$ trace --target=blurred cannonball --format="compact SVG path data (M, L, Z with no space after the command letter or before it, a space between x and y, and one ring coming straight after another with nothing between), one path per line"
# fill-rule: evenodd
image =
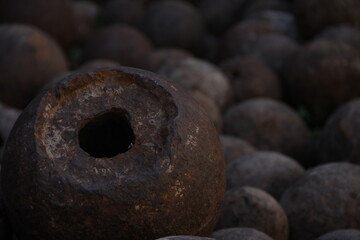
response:
M219 64L220 69L223 71L230 81L232 91L233 101L236 103L249 99L263 97L267 98L280 99L282 94L280 82L276 75L262 60L250 57L238 57L236 58L232 58L224 61Z
M303 120L289 107L283 103L270 99L251 99L231 107L227 110L223 118L224 128L224 133L238 137L250 143L260 150L267 150L281 152L294 158L298 161L304 164L308 159L308 147L310 140L310 132Z
M256 229L265 233L276 240L288 240L288 221L284 211L275 199L262 190L250 187L241 187L239 188L232 188L225 193L222 213L217 225L217 229L240 227L247 227Z
M290 239L294 240L315 239L326 233L339 229L352 228L356 229L360 228L360 216L358 213L360 210L359 198L360 188L360 166L348 163L332 163L321 165L308 171L282 195L281 203L289 219L290 228Z
M254 45L257 41L260 36L266 34L277 34L278 32L270 26L262 21L257 21L242 21L236 24L223 34L222 38L220 40L219 47L222 51L219 51L219 58L222 60L238 56L243 56L250 51L254 49Z
M77 1L72 3L72 7L74 12L75 17L76 39L77 43L81 43L86 40L95 32L95 28L96 20L98 15L99 9L98 5L93 2L85 0L81 0L83 1Z
M258 151L252 145L243 140L239 138L228 135L220 135L220 140L223 150L226 163L228 164L238 158L245 154L252 153Z
M159 48L161 49L156 49L149 53L147 57L146 58L145 68L150 71L157 72L163 65L168 63L171 62L176 61L183 58L193 57L193 55L189 52L185 50L178 48Z
M6 141L9 135L14 124L21 113L22 112L18 109L7 106L4 104L0 102L0 163L1 165L2 155L3 152L5 147Z
M349 45L338 41L322 40L318 40L309 43L300 49L288 64L284 79L284 91L287 95L287 99L293 104L297 106L302 106L313 107L318 106L327 109L332 109L353 98L359 96L360 88L360 57L359 52Z
M286 1L282 0L252 0L247 2L247 6L245 7L243 15L246 17L257 14L257 13L268 10L273 10L290 12L291 11L291 7Z
M292 185L298 178L304 174L304 169L294 160L282 154L274 152L257 151L252 153L245 154L228 164L227 169L227 178L228 188L248 186L259 188L267 192L275 198L280 199L284 191Z
M155 239L158 240L215 240L212 238L203 237L195 236L191 236L179 235L177 236L171 236Z
M360 26L360 1L356 0L294 0L294 7L293 7L298 25L302 33L305 38L310 38L318 33L327 26L337 24L343 24L353 26L359 28Z
M317 240L359 240L360 238L360 230L352 229L343 229L341 230L337 230L326 234L316 239Z
M104 58L113 60L124 66L137 67L143 67L145 64L145 59L152 49L152 45L145 35L144 35L138 30L130 26L118 24L107 27L99 31L86 42L84 46L84 60L90 60L98 58Z
M29 26L13 24L2 24L0 28L0 71L2 74L0 80L0 100L10 106L21 109L25 107L36 95L43 85L52 79L68 70L68 63L61 49L55 41L39 29Z
M54 38L62 46L68 47L73 43L76 30L75 27L75 15L70 1L66 0L53 0L49 1L39 0L13 0L9 1L0 1L0 22L5 23L18 23L36 26Z
M172 61L164 65L159 69L157 73L166 76L170 80L176 83L186 89L190 91L198 91L202 93L206 96L213 100L220 109L222 109L228 101L230 90L230 86L229 81L222 71L212 64L202 60L194 58L181 58L176 61Z
M267 9L269 10L264 10L252 13L244 18L250 20L254 20L263 22L267 24L278 32L288 36L293 39L297 39L298 37L298 31L297 26L295 22L295 18L293 13L285 11L279 10L275 10Z
M152 3L146 8L142 20L142 27L144 31L149 37L156 47L177 47L192 50L196 48L204 32L204 25L202 16L195 7L190 4L183 1L175 0L171 0L169 1L160 1Z
M240 240L238 239L245 240L273 240L273 239L264 233L252 228L225 228L227 229L222 229L215 232L211 235L217 240Z
M321 134L319 141L318 159L319 163L337 162L346 161L360 164L360 99L358 98L345 104L330 116Z
M191 92L191 94L194 98L204 110L206 114L207 114L214 125L220 134L222 131L222 118L221 113L219 108L212 99L211 99L204 94L199 91L195 91Z
M198 7L204 18L208 31L216 35L220 35L225 31L241 17L242 10L247 0L201 0Z
M360 51L360 31L357 29L353 27L346 25L334 25L336 26L331 26L326 28L319 33L316 37L317 40L329 40L336 41L350 45L350 46L355 48Z
M144 0L112 0L107 2L103 7L101 13L101 19L106 23L112 23L110 24L119 23L133 25L140 25L140 20L144 11Z
M109 67L113 67L120 66L120 64L115 61L107 59L93 59L95 60L90 60L82 64L78 69L81 70L88 70L98 68Z

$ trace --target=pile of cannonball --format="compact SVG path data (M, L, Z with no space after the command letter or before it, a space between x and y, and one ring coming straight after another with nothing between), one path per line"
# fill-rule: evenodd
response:
M135 240L139 239L186 240L360 240L360 0L48 0L0 0L0 153L1 175L0 210L0 239L9 240L96 240Z

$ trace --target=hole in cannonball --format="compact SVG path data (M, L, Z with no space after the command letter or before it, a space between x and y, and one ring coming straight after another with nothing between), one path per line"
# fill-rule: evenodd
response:
M123 153L127 151L134 145L135 141L135 136L132 129L127 116L128 114L123 110L112 110L106 113L102 113L87 121L85 125L80 129L79 134L79 143L81 148L86 152L92 156L98 158L104 158L102 157L110 158L115 156L120 153Z

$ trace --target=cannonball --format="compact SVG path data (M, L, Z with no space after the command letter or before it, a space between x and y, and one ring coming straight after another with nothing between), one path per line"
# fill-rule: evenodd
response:
M219 64L220 69L223 71L230 81L232 91L233 101L236 103L249 99L262 97L267 98L280 99L282 94L280 82L276 74L261 60L256 58L250 57L236 57L224 61Z
M347 103L341 107L334 113L330 116L320 136L318 152L318 159L319 163L347 161L360 164L360 99L358 98Z
M17 109L4 105L6 104L0 103L0 163L1 163L3 151L4 151L5 144L13 126L19 116L21 112L19 109Z
M212 236L213 237L217 240L240 240L238 239L245 240L273 240L273 239L264 233L252 228L229 228L225 229L219 230L213 233Z
M339 229L353 228L360 229L360 216L358 213L360 210L359 200L360 186L360 166L348 163L332 163L321 165L308 171L282 195L281 203L289 219L290 228L290 239L294 240L315 239L326 233Z
M355 49L360 50L360 31L356 28L345 25L334 25L336 26L331 26L326 28L319 33L316 37L317 40L328 40L337 41L348 44L352 47L357 48Z
M218 229L240 227L246 227L255 229L263 232L271 237L275 240L288 240L289 230L288 221L284 211L275 199L262 190L250 187L240 187L228 190L225 194L223 206L223 210L216 228Z
M258 151L252 145L243 140L239 138L228 135L221 135L220 138L221 143L223 150L226 163L228 164L238 158L245 154L252 153Z
M212 99L211 99L202 93L198 91L189 92L192 96L199 104L203 109L210 119L220 134L222 131L222 118L221 113L219 108Z
M284 90L287 94L288 101L297 106L303 106L312 107L317 106L331 110L339 106L343 103L351 99L359 96L360 88L360 81L358 81L360 74L360 53L347 44L338 41L322 40L318 40L309 43L301 48L295 55L292 60L288 62L288 66L284 78Z
M229 96L230 90L230 86L228 78L224 75L222 71L212 64L202 60L194 58L181 58L176 61L172 61L164 65L156 72L165 76L172 81L186 89L190 91L198 91L202 93L206 96L213 100L220 109L221 109L227 104Z
M360 230L352 229L343 229L341 230L337 230L326 234L316 239L317 240L356 240L360 239Z
M232 26L229 30L225 32L220 40L219 45L219 59L223 60L229 58L246 55L250 51L254 51L254 46L261 35L268 34L274 34L279 33L265 22L259 21L247 20L249 21L242 21Z
M99 6L93 2L85 0L80 0L82 1L77 1L72 3L72 7L74 12L76 24L75 23L76 33L76 40L78 43L82 43L90 37L95 31L95 26L99 11Z
M2 164L1 175L5 206L18 239L58 240L103 239L153 239L173 235L191 235L206 236L211 233L220 213L225 186L225 163L217 132L207 117L192 98L174 84L150 72L126 67L119 67L72 73L50 88L46 89L38 95L19 117L8 140Z
M227 169L227 178L228 188L249 186L261 189L272 195L276 199L280 199L284 191L292 185L298 178L304 174L304 169L293 159L282 154L275 152L258 151L251 153L245 154L228 164Z
M254 15L260 12L270 10L282 11L287 12L291 12L291 8L290 4L283 0L250 0L252 1L248 1L243 14L245 18L251 15Z
M144 5L143 0L113 0L106 2L102 9L101 16L102 20L106 23L119 23L133 25L140 25L140 20L144 11Z
M209 62L216 63L218 62L219 52L219 38L216 36L209 34L204 34L200 41L200 43L198 49L196 53L197 56L202 59Z
M142 27L144 31L149 37L156 47L176 47L191 50L195 50L204 32L204 25L202 16L195 7L190 4L183 1L175 0L171 0L169 1L160 1L150 4L145 10L142 20Z
M58 42L61 46L68 47L73 43L76 31L75 26L75 15L70 1L66 0L53 0L49 1L39 0L13 0L9 1L0 1L0 23L17 23L35 26L48 34Z
M46 82L68 70L67 61L62 51L55 41L39 30L30 26L10 24L0 25L0 71L2 74L0 80L0 100L6 104L16 108L23 108L31 101Z
M304 165L308 159L308 150L310 142L310 132L303 120L289 107L283 103L269 99L252 99L230 107L226 112L223 119L224 129L224 133L238 137L248 142L258 149L261 150L267 150L280 152L290 156L303 163Z
M198 6L199 10L204 18L207 29L210 33L217 35L221 35L225 31L239 19L240 19L242 11L245 5L246 0L225 0L221 1L217 0L201 0Z
M96 68L112 67L116 67L121 65L120 64L112 60L106 59L93 59L95 60L91 60L84 63L78 68L81 70L90 70Z
M289 60L295 55L300 48L296 42L287 36L280 34L260 34L255 38L251 38L254 36L247 38L243 37L242 41L239 41L236 49L231 54L230 51L228 57L247 56L258 58L262 60L275 72L281 74Z
M179 235L177 236L170 236L157 239L158 240L215 240L212 238L203 237L193 236L189 236Z
M334 0L294 0L294 5L293 9L296 16L297 23L302 33L305 38L310 38L312 37L328 26L338 24L342 24L357 27L355 28L360 28L360 15L358 14L360 10L360 1L356 0L340 0L342 1Z
M152 45L145 35L133 27L125 25L117 24L105 28L101 30L89 39L84 46L84 60L90 60L100 58L104 58L115 61L122 65L142 68L145 64L145 59L152 49Z
M147 57L146 58L146 62L145 67L146 69L151 71L156 72L165 64L169 63L170 62L176 61L183 58L193 57L193 55L189 52L185 50L177 48L163 48L159 49L156 49L149 53Z
M280 10L276 10L266 9L268 10L257 11L248 15L245 19L248 20L252 20L259 21L263 22L267 24L272 28L281 33L288 36L293 39L297 39L298 37L298 29L295 20L294 14L290 12Z

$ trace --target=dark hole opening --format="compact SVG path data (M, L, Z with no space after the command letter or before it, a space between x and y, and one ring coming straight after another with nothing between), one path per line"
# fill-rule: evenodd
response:
M0 136L0 147L2 147L4 143L2 136Z
M86 123L84 127L79 131L79 143L81 148L92 156L98 158L104 158L102 157L110 158L115 156L120 153L123 153L129 150L135 143L135 136L128 120L126 112L120 110L104 113L95 117Z

